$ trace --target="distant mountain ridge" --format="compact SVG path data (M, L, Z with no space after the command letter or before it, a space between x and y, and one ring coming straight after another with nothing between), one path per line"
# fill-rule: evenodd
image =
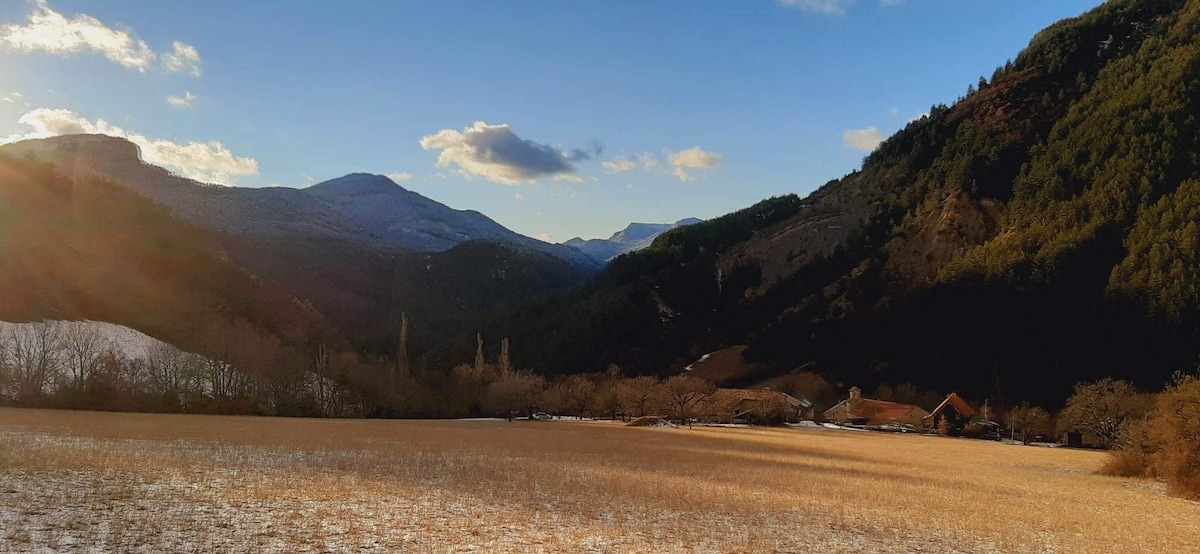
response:
M163 205L190 222L219 231L269 237L288 236L338 239L368 246L391 247L420 252L440 252L471 240L492 240L509 242L556 256L585 271L596 271L603 264L569 246L548 243L513 232L479 212L453 209L402 187L384 176L356 173L301 189L281 187L247 188L209 185L174 175L165 169L142 162L139 147L124 139L100 135L69 135L51 138L23 141L0 147L0 151L20 156L29 154L55 163L61 171L72 177L96 176L114 179Z
M614 233L607 239L583 239L577 236L561 244L573 247L598 260L608 261L619 255L648 248L657 237L668 231L682 227L699 223L704 220L696 218L686 218L673 223L658 224L652 223L632 223L622 230Z

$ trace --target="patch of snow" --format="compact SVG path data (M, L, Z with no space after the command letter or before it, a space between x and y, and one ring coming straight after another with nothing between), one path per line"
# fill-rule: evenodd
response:
M809 421L807 420L794 423L786 423L787 426L795 428L811 428L822 429L826 427L822 424L818 423L814 421Z
M155 347L168 344L150 336L128 327L111 323L86 320L81 321L61 321L53 322L62 326L61 333L66 334L74 330L84 330L95 333L100 336L101 340L108 345L112 346L114 352L120 354L129 359L146 360L151 350ZM41 322L12 323L0 321L0 335L6 335L15 330L19 332L26 329L31 329Z

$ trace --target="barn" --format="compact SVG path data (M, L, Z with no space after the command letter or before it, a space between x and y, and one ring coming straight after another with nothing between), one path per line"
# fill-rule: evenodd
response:
M779 391L722 388L716 390L705 399L701 406L701 419L721 423L753 423L766 424L782 422L794 422L814 419L813 404L806 399L798 398Z
M862 398L859 387L851 387L849 397L824 412L823 416L826 421L842 424L870 426L900 425L920 429L929 412L917 406L866 398Z

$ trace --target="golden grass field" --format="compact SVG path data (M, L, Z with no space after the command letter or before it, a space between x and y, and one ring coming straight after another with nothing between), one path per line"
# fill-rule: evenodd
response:
M181 415L154 415L0 409L0 549L11 551L118 551L173 552L247 551L580 552L1200 552L1200 504L1165 496L1157 483L1096 475L1103 453L954 439L818 429L632 428L613 423L317 420Z

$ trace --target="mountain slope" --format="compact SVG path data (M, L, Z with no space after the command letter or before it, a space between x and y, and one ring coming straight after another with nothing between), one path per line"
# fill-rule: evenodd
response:
M595 262L570 246L551 244L515 233L476 211L455 210L403 188L384 176L367 174L351 174L346 176L317 184L301 190L306 194L323 202L356 228L365 229L373 236L390 245L405 249L427 252L443 251L468 241L481 240L503 241L551 254L586 270L598 269Z
M247 235L217 232L183 221L171 211L122 184L96 177L66 177L51 163L0 155L0 321L85 320L112 322L222 363L205 364L204 373L186 377L204 382L205 392L187 401L188 410L285 415L329 414L308 386L319 355L327 352L333 379L374 410L392 410L391 399L379 396L394 368L401 318L406 314L410 323L408 349L414 368L434 382L441 362L426 352L436 340L476 327L483 315L581 282L586 275L564 260L543 252L505 242L469 241L443 252L419 253L369 247L332 238ZM176 410L182 405L138 390L110 396L46 386L50 372L12 373L10 350L0 362L0 402L14 401L29 406L61 406L112 409ZM444 414L442 400L436 397L403 414Z
M564 333L560 346L549 340L550 352L516 353L523 361L550 373L564 367L599 370L611 361L635 372L674 373L687 361L725 345L749 344L745 357L779 374L803 365L847 386L912 381L924 387L984 397L1059 402L1076 381L1114 374L1156 388L1173 371L1191 366L1200 336L1200 273L1193 268L1200 235L1194 220L1200 187L1200 99L1200 2L1176 0L1113 0L1079 17L1060 22L1038 34L1016 60L997 70L952 106L938 106L881 144L858 171L829 183L805 199L775 199L776 218L745 226L739 213L668 233L646 250L621 258L569 303L577 307L563 319L592 321L586 328L553 318L541 305L506 320L515 341ZM579 359L566 345L605 341L592 362ZM535 323L529 313L552 318Z
M71 179L57 173L53 166L29 160L15 160L0 153L0 292L0 320L25 321L44 319L88 319L124 325L185 347L193 347L206 326L225 325L237 319L292 340L296 324L309 319L304 311L229 262L215 233L180 221L162 207L116 183L100 179Z
M701 220L694 218L686 218L670 224L631 223L624 229L615 233L607 239L584 239L576 237L566 241L562 244L573 247L598 260L609 261L618 255L647 248L652 244L653 240L663 233L676 228L701 222Z
M171 174L164 169L143 163L137 146L123 139L99 135L71 135L45 139L24 141L0 147L0 151L20 156L30 154L54 163L71 177L100 176L118 181L174 211L184 219L218 231L266 237L299 237L337 240L372 247L388 247L418 251L442 251L469 240L487 239L508 241L556 255L587 271L597 270L600 264L570 247L547 243L512 232L478 212L455 210L403 188L381 175L353 174L301 190L283 187L247 188L207 185Z

